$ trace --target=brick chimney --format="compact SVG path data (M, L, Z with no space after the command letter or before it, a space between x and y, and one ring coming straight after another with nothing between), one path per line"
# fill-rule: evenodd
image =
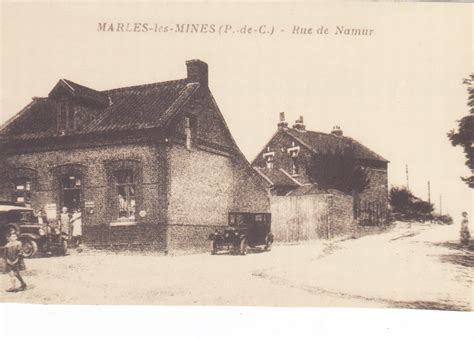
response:
M341 137L343 136L343 132L340 127L341 126L334 126L332 132L331 130L331 134L337 136Z
M278 125L277 123L278 129L279 130L284 130L288 129L288 124L285 120L285 114L284 112L280 112L279 121Z
M187 72L187 76L188 82L197 82L204 86L208 87L208 65L204 62L200 60L196 59L192 60L190 60L186 61Z
M293 128L298 130L301 131L305 131L305 128L303 116L300 116L299 119L296 120L294 126L293 124Z

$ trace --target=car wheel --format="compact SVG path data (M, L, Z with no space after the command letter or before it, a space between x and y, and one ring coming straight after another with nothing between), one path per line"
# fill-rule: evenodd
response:
M211 242L211 246L210 244L211 250L211 255L215 255L217 252L217 246L214 240L212 241Z
M241 240L240 245L240 254L242 255L246 255L248 252L248 248L246 239L245 238Z
M267 251L271 251L273 241L271 239L267 239L264 249Z
M36 241L29 239L23 239L22 242L22 248L23 254L25 258L30 258L34 256L37 252L38 250L38 246L36 242Z

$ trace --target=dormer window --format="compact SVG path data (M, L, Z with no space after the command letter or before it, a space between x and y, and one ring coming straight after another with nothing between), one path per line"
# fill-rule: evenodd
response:
M269 169L273 169L274 160L275 152L267 152L263 154L263 158L265 159L266 164L266 168ZM267 148L267 151L269 151L269 148Z
M300 174L299 157L300 148L299 146L295 146L295 144L296 143L292 142L292 147L288 148L288 152L291 158L292 162L291 174L294 175L298 175Z

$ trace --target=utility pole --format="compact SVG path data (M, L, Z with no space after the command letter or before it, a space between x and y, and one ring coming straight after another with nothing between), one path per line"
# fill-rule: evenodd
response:
M409 177L408 166L406 163L406 187L408 191L409 189Z
M428 202L431 203L430 190L430 181L428 181Z
M442 196L440 193L440 215L442 215Z

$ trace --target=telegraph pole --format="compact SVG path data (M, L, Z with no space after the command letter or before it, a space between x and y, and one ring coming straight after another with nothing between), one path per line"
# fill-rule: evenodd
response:
M440 193L440 215L442 215L442 196Z
M430 190L430 181L428 181L428 202L431 203Z
M408 191L409 189L409 177L408 166L406 163L406 187Z

